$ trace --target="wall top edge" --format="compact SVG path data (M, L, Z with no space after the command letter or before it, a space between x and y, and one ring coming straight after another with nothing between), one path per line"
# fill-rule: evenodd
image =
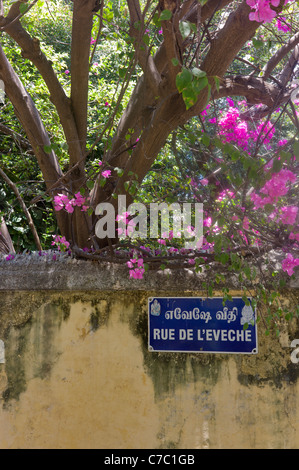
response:
M128 266L122 264L100 263L61 256L54 261L52 257L42 256L30 256L18 255L13 259L8 261L4 258L0 259L0 291L50 290L55 291L119 291L123 290L138 291L182 291L203 290L203 285L210 277L204 272L200 274L188 269L178 270L151 271L144 274L144 279L130 279ZM231 274L227 279L226 286L233 290L240 290L237 275ZM289 281L287 288L294 289L299 289L299 275Z

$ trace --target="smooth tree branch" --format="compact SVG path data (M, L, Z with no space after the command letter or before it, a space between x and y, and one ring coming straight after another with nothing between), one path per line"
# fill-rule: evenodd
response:
M262 76L264 80L267 80L275 68L290 51L295 48L296 45L299 44L299 31L282 46L279 49L271 58L263 68L262 71Z
M96 0L73 0L73 7L72 39L71 48L71 106L73 111L77 129L79 142L81 147L82 153L85 154L86 150L87 126L88 89L89 71L89 63L91 39L91 34L93 23L93 17L96 6Z
M154 60L151 54L150 48L143 39L145 36L144 14L141 11L140 5L138 0L127 0L127 2L130 14L130 34L134 39L134 44L135 52L137 60L143 71L145 75L147 83L152 90L154 94L158 95L161 82L161 77L156 68Z
M15 249L14 248L13 243L6 225L5 221L3 217L0 217L0 253L4 253L6 254L11 253L15 253Z

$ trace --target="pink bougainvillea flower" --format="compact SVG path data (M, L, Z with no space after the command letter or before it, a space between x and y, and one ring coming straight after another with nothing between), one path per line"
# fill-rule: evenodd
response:
M204 186L208 185L209 183L208 179L206 178L204 178L200 180L200 184L202 184Z
M286 186L288 182L294 183L296 180L296 175L290 170L283 169L273 175L271 179L267 182L261 190L261 192L268 195L273 198L287 194L288 190L287 186Z
M173 239L174 235L173 234L173 230L168 231L170 232L164 232L162 233L162 237L163 239L167 238L169 240ZM178 234L176 235L180 236L180 234ZM163 244L165 244L164 242Z
M283 271L287 272L290 277L294 272L294 268L297 266L299 266L299 258L294 258L292 254L289 253L286 258L282 261L282 267Z
M86 210L89 208L85 205L86 203L86 198L82 196L80 192L79 192L77 193L76 193L74 198L70 199L66 195L62 194L57 194L59 195L54 196L54 207L56 211L60 211L60 210L64 209L69 213L73 213L74 211L74 207L78 206L83 208L80 210Z
M145 271L144 269L132 269L134 270L130 270L130 278L141 279L143 278L143 275Z
M10 255L7 255L5 259L6 259L7 261L12 260L16 257L12 254L8 254Z
M219 201L219 202L227 198L235 198L235 194L232 191L228 190L223 190L219 195L217 201Z
M273 136L275 132L275 129L274 125L270 122L265 123L267 124L261 123L257 126L257 127L255 131L252 135L253 139L255 142L258 140L262 139L265 144L269 143Z
M277 201L279 197L286 195L289 189L287 185L289 183L296 183L296 175L290 170L282 169L271 177L260 191L267 196L263 198L254 192L251 195L251 199L255 204L254 208L256 209L264 207L267 204L272 204Z
M56 211L59 211L64 208L65 204L67 204L69 201L68 197L66 195L62 194L57 194L59 195L54 196L54 206Z
M84 203L85 205L86 199L86 198L82 196L80 192L79 192L75 194L75 200L73 204L75 206L79 206L79 207L83 205Z
M289 236L289 239L298 241L299 243L299 232L297 233L291 232Z
M121 213L123 214L118 214L116 217L116 222L121 221L127 224L128 223L128 219L130 215L130 212L125 211L125 212Z
M298 207L296 206L284 206L286 207L282 207L281 211L282 213L280 217L280 219L283 224L287 224L291 225L295 224L298 211Z
M243 220L243 227L245 230L249 230L250 229L249 224L249 220L247 216L245 216Z
M271 10L271 5L276 6L278 6L279 2L279 0L246 0L246 2L254 11L249 14L249 20L254 21L265 23L272 22L273 18L276 17L276 13L272 8Z
M286 139L282 139L278 141L278 146L283 146L287 144L288 142L288 140Z
M64 73L67 75L70 73L70 70L66 69Z
M280 17L282 18L278 18L275 26L276 26L279 31L287 32L291 31L291 26L286 22L286 18L284 17Z
M212 223L212 221L211 217L207 217L207 218L203 220L203 226L211 227Z
M111 170L106 170L101 173L103 177L107 179L108 178L111 176Z
M143 258L132 258L129 262L128 260L127 265L130 269L130 273L129 271L130 277L131 278L138 279L142 279L145 271L144 267L144 263Z
M206 115L207 117L207 112L208 110L211 106L209 103L206 107L200 114L202 117L204 121L205 117Z
M53 239L54 239L51 245L57 245L59 251L64 251L70 247L70 243L68 242L64 236L54 235L53 234Z

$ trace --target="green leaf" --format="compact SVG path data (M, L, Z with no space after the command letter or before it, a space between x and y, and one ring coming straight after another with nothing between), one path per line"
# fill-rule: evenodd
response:
M90 180L89 179L86 183L87 188L91 190L92 188L93 190L94 185L94 181Z
M187 87L189 88L185 88L182 93L182 96L184 100L186 107L187 110L195 104L197 100L197 95L191 87Z
M154 15L153 20L153 22L156 27L160 27L161 26L160 17L159 19L159 14L157 11Z
M261 40L253 38L252 41L254 47L257 48L261 48L259 47L263 46L264 42Z
M118 73L120 78L124 78L126 74L127 70L126 68L119 68Z
M190 27L192 31L194 34L197 33L197 25L194 23L189 23L190 25Z
M176 58L172 58L174 59L171 59L172 64L175 66L177 66L179 64L179 60Z
M294 154L298 162L299 160L299 142L298 140L294 142L293 147Z
M207 147L207 145L208 147L210 143L210 139L208 135L207 134L203 134L200 140L203 145Z
M26 3L21 3L19 7L19 10L21 14L24 14L28 9L28 4Z
M193 76L197 78L201 78L206 77L206 72L196 67L195 66L192 70L192 72Z
M274 159L272 169L272 173L276 173L280 171L282 167L282 161L277 159Z
M217 92L219 92L220 84L220 82L219 77L215 76L213 76L214 79Z
M145 34L142 39L144 43L148 46L149 46L150 39L148 35L146 34Z
M229 254L227 253L222 253L219 257L219 261L223 264L225 265L229 260Z
M193 76L189 69L183 68L181 72L176 76L176 85L179 92L180 93L189 85L191 84Z
M160 19L161 21L165 21L170 20L172 16L172 12L169 10L166 9L161 12Z
M183 39L185 39L190 35L191 31L191 26L189 21L181 21L179 24L179 29L181 33Z
M122 168L115 167L114 169L117 173L118 177L121 177L123 175L124 171Z
M208 84L208 80L206 76L204 76L200 78L196 78L193 82L193 88L195 92L195 93L199 94L200 91L205 88Z

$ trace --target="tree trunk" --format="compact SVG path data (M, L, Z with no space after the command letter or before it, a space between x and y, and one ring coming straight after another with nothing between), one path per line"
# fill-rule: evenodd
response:
M9 253L15 253L15 251L12 240L8 231L5 221L3 217L1 217L0 222L0 253L8 254Z

